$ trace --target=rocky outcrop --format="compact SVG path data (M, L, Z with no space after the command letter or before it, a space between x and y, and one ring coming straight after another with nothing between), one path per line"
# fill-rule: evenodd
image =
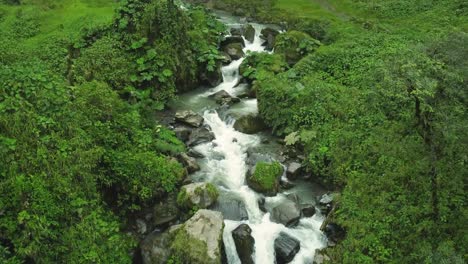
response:
M221 212L223 214L224 218L229 220L238 221L247 220L248 218L248 214L245 206L243 202L235 199L221 199L217 201L217 202L212 208L212 210Z
M289 162L291 163L287 164L287 169L286 174L288 178L289 179L293 180L297 179L300 175L302 171L302 165L298 162Z
M243 38L239 35L232 35L234 36L229 36L224 39L220 44L223 48L231 44L239 44L242 48L245 47L245 42Z
M278 162L268 163L262 162L258 162L255 167L253 173L247 177L247 183L249 187L256 191L264 194L268 196L275 196L279 189L280 178L283 173L283 168Z
M175 222L178 218L179 214L179 210L177 206L176 196L171 194L168 198L153 206L152 213L152 226L159 228L164 228Z
M234 97L224 90L221 90L209 96L210 97L214 99L218 104L223 105L229 105L240 102L242 100L238 99L240 98Z
M332 209L333 208L334 198L334 194L323 194L319 199L318 203L318 207L322 214L324 215L328 215Z
M280 34L279 31L272 28L267 27L267 28L262 29L261 34L261 38L265 40L264 46L265 45L267 50L271 51L274 47L276 42L276 37Z
M170 248L171 238L169 232L160 233L158 232L154 232L149 235L141 242L140 247L142 260L143 264L166 264L169 258L170 254L169 246Z
M254 41L255 37L255 29L251 24L247 24L243 29L244 36L247 41L252 42Z
M315 206L314 206L310 204L303 204L300 206L302 214L305 217L310 217L314 216L316 211Z
M345 238L346 234L346 232L344 228L339 225L335 223L330 223L325 226L324 230L323 230L327 237L329 241L329 245L332 244L332 245L337 243L341 241Z
M286 199L278 205L273 208L271 212L271 219L273 222L280 223L288 227L293 227L297 225L302 215L302 213L298 203L289 199Z
M187 142L193 129L194 128L184 125L178 125L174 127L174 132L177 138L183 142Z
M221 264L222 259L223 245L222 237L224 226L224 220L222 214L218 212L203 209L196 212L194 216L189 219L176 233L170 247L173 254L183 263L192 263Z
M191 133L187 142L185 143L189 146L193 146L208 142L209 142L215 139L214 135L209 129L204 127L199 127L201 128L194 129Z
M240 260L242 264L254 264L253 256L254 248L254 243L255 243L254 239L251 235L252 229L246 224L242 224L232 231L232 236L234 240L237 252Z
M200 170L200 166L197 163L195 159L189 156L185 153L182 153L177 156L178 161L187 169L188 173L193 173Z
M219 85L223 80L221 68L221 63L218 63L215 69L211 71L206 70L202 73L200 77L203 82L211 86L211 87L215 87ZM226 54L225 53L226 56L222 59L222 63L226 63L231 60L230 56Z
M183 186L180 191L177 198L177 203L181 208L186 209L191 209L195 207L198 208L207 208L215 203L219 195L217 188L213 184L209 183L194 183Z
M225 46L224 46L222 50L230 56L233 60L237 60L243 57L244 57L243 46L239 43L232 43Z
M200 128L203 123L203 117L194 112L190 110L185 110L181 111L178 111L176 112L175 117L176 121L189 125L193 127Z
M277 264L285 264L290 262L294 259L295 255L299 252L300 248L300 241L283 232L281 232L274 242L276 261Z
M251 115L246 115L239 118L238 118L234 124L234 127L237 131L248 134L254 134L264 130L267 128L265 123L264 122L258 115L254 115L250 114Z

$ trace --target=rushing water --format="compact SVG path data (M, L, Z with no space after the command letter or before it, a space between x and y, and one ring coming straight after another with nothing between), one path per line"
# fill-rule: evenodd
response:
M240 264L231 232L242 223L248 224L252 230L252 235L255 240L255 263L262 264L275 263L274 242L278 234L282 231L299 240L301 244L301 249L291 263L312 263L314 255L316 249L323 248L326 244L326 239L319 230L321 224L324 219L319 213L310 218L302 218L297 226L293 228L288 228L283 225L270 221L270 215L261 211L258 204L258 200L262 195L255 192L246 185L245 177L249 168L247 164L248 155L246 150L253 149L274 159L278 159L279 146L270 139L266 144L264 139L269 137L263 134L249 135L238 132L233 127L236 117L245 114L258 112L256 99L246 99L228 109L221 108L212 101L208 96L223 89L234 97L246 88L241 85L236 87L239 81L239 67L245 58L241 58L222 68L223 81L219 86L208 89L202 88L182 96L174 105L177 109L191 109L203 115L206 124L210 126L216 138L212 142L196 146L195 149L206 157L199 160L201 167L201 171L193 175L194 181L208 181L217 185L220 190L220 199L235 199L244 203L248 216L248 220L240 221L225 220L225 226L223 239L229 264ZM288 193L297 193L303 202L314 202L314 197L320 194L312 184L303 182L296 187L288 191ZM256 30L255 40L251 43L245 39L246 46L243 52L265 52L260 35L260 31L264 26L257 24L252 24ZM274 197L266 197L266 206L271 207L285 199L285 192ZM240 26L235 18L225 17L221 20L229 26Z

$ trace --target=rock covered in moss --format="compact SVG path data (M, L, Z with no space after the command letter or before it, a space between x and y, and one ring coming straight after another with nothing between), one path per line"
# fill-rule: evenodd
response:
M251 175L247 177L247 183L249 187L256 191L264 194L270 196L275 196L279 189L280 183L280 179L284 169L283 168L280 163L276 162L271 163L259 162L255 165L254 171Z
M249 42L253 42L255 37L255 29L251 24L247 24L243 29L245 39L249 41Z
M266 129L266 125L262 119L257 115L249 114L251 115L246 115L239 118L238 118L234 124L234 129L235 129L240 132L248 134L253 134L257 133Z
M185 209L200 208L207 208L215 203L219 195L217 188L213 184L209 183L193 183L183 186L180 191L177 198L177 203L180 207Z
M242 44L238 43L231 43L224 46L223 51L227 53L233 60L237 60L241 58L245 55L243 51L243 47Z
M221 264L223 244L222 238L224 226L224 220L222 214L218 212L201 209L181 227L176 233L170 247L172 256L171 259L178 263L196 263L217 264Z

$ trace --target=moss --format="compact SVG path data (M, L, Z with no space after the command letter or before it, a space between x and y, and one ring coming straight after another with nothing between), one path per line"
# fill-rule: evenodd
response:
M174 263L206 263L208 264L221 263L220 255L215 259L210 258L207 254L207 246L205 242L192 237L186 232L184 228L181 228L176 234L171 245L171 255L170 259L177 261Z
M206 189L208 193L208 194L212 200L217 200L219 196L219 192L217 188L213 184L209 183L206 185Z
M182 188L178 194L177 199L177 204L182 208L187 206L189 198L185 188Z
M268 163L264 162L259 162L256 166L255 171L252 176L248 180L250 186L256 191L264 193L268 195L275 195L278 189L279 185L279 178L283 172L283 168L279 162Z

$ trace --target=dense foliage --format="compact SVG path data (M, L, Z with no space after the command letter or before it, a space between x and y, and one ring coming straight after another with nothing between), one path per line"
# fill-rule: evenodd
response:
M220 34L225 28L203 9L182 10L171 1L160 0L156 1L132 0L122 1L117 7L113 1L70 0L59 3L49 0L25 1L5 1L0 4L0 62L0 169L0 263L130 263L135 242L125 231L128 217L177 189L187 172L172 156L185 150L184 146L171 131L157 123L153 118L152 109L160 109L176 92L176 86L182 90L196 86L201 71L213 71L218 59L217 48Z
M297 49L290 49L299 37L310 33L293 31L280 35L279 41L290 40L294 41L275 50L280 56L303 55L302 59L289 69L279 72L263 66L272 64L272 55L253 55L244 62L245 76L255 81L261 115L277 134L286 136L286 144L304 149L308 157L306 166L315 177L342 190L339 207L333 218L347 229L346 239L335 248L328 250L333 263L463 263L468 245L466 224L467 217L465 188L467 171L467 106L468 68L466 63L468 36L461 28L467 25L466 17L459 16L464 7L455 1L427 1L422 5L415 1L386 1L376 4L360 0L359 3L346 3L358 9L351 20L343 19L351 15L334 10L337 17L330 26L326 45L301 52L302 43ZM364 12L369 20L361 20L359 12ZM443 26L434 26L439 20L444 20ZM308 19L320 19L310 15Z

